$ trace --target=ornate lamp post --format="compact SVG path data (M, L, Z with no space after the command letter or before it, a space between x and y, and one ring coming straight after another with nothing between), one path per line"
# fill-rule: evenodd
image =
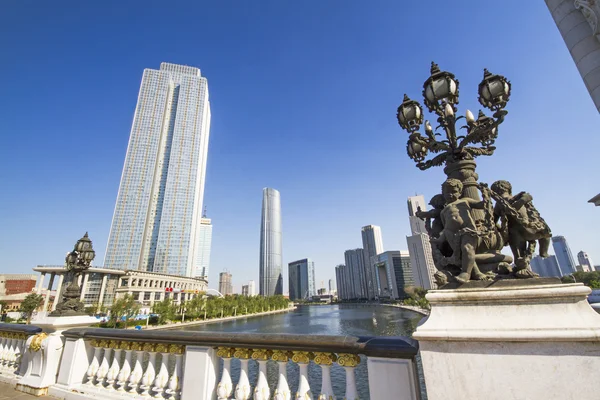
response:
M81 273L89 268L93 259L95 258L95 251L93 250L92 243L86 231L84 236L78 240L74 247L73 251L69 252L66 257L66 266L71 282L64 292L62 297L55 310L49 316L69 316L86 315L83 304L80 300L81 290L78 284L78 279Z
M486 68L482 82L479 85L479 101L481 105L493 111L492 117L488 117L480 110L477 119L468 109L464 116L456 116L459 97L459 82L452 73L440 70L437 64L432 62L431 75L425 82L423 88L424 103L428 110L436 114L439 126L434 129L427 119L424 124L425 137L419 131L423 122L423 109L419 103L405 95L402 104L398 107L397 118L401 127L409 133L407 148L408 156L415 161L418 168L422 170L445 164L444 171L449 178L459 179L463 184L463 196L479 200L475 158L482 155L492 155L495 149L494 145L498 132L498 126L502 123L507 112L504 108L509 100L511 88L510 82L504 76L491 74ZM464 118L466 125L459 127L466 130L466 134L459 135L456 122ZM483 213L477 209L476 216L477 220L483 218ZM445 135L445 140L437 131L441 128ZM426 160L428 153L438 154Z

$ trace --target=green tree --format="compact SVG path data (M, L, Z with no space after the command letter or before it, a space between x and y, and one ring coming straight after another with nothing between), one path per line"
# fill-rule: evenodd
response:
M158 321L159 325L165 324L166 322L174 319L176 314L177 305L173 303L172 298L165 298L163 301L155 303L152 308L152 312L158 315Z
M126 295L117 299L113 304L111 308L110 319L113 323L116 329L118 323L121 319L125 318L125 325L127 325L127 321L138 314L141 307L141 305L135 300L133 296L126 294Z
M43 296L35 294L36 293L31 293L23 300L20 306L20 311L23 315L23 317L27 320L26 324L30 324L32 315L34 311L38 309L41 305L43 301Z

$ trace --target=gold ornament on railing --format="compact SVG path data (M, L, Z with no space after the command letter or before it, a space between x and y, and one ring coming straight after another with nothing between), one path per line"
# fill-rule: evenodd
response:
M234 356L235 350L234 348L228 347L218 347L217 354L218 357L223 358L231 358Z
M360 358L358 355L352 354L339 354L337 362L340 366L347 367L356 367L360 362Z
M315 352L314 362L319 365L332 365L338 359L337 355L333 353L321 352Z
M184 352L185 346L181 345L179 345L171 344L169 347L169 353L174 354L183 354Z
M39 351L42 347L42 342L49 336L45 333L43 332L34 336L29 346L29 350L35 352Z
M98 343L98 347L104 348L108 348L108 341L104 340L99 340Z
M143 351L150 352L154 352L155 350L155 345L152 343L144 343L142 349Z
M119 341L115 340L111 340L110 342L109 340L108 348L113 349L118 349L119 347Z
M309 352L305 351L293 351L292 361L296 363L305 363L305 364L309 363L312 358L313 358L313 354Z
M271 356L272 361L283 362L288 362L291 355L291 353L287 351L279 350L274 350Z
M121 341L118 348L122 350L131 350L131 343L126 341Z
M236 348L234 353L234 357L240 359L249 359L250 357L250 350L245 348Z
M144 343L140 342L132 342L130 345L131 350L138 351L142 351L143 349Z
M272 351L271 350L263 349L253 349L252 351L251 358L254 360L269 360L272 353Z
M168 353L168 347L166 344L160 343L156 345L155 350L156 352L163 353Z

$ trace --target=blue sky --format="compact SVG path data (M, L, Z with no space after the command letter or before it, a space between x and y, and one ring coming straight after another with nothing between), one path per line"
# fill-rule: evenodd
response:
M566 236L574 255L583 248L600 264L599 238L600 211L586 201L600 191L596 160L600 142L598 114L544 2L535 1L435 1L225 1L192 2L120 1L87 2L4 1L0 7L0 75L3 81L0 99L0 168L4 191L0 204L0 272L25 273L37 264L63 263L65 253L88 230L98 254L96 265L103 259L143 68L158 68L162 61L198 66L209 81L212 116L205 201L214 224L210 285L216 287L220 270L231 270L236 292L247 279L258 279L259 225L262 187L274 187L281 191L284 240L284 281L287 288L287 263L307 256L315 260L317 285L334 277L334 265L343 262L343 250L361 246L360 227L369 224L381 225L385 250L404 250L409 232L406 197L418 193L429 197L438 192L444 177L441 167L420 172L405 154L406 133L399 128L394 115L404 93L418 100L433 59L460 79L460 111L479 109L476 90L484 67L508 77L514 86L506 120L501 127L495 156L478 158L480 181L511 180L516 191L529 190L538 209L556 234Z

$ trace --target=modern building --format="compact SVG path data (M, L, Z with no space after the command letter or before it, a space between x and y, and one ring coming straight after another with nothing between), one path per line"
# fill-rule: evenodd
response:
M364 278L366 282L365 287L363 290L366 298L373 299L376 297L376 289L374 269L371 263L372 257L376 256L384 252L381 229L379 226L371 225L362 227L361 231L364 254Z
M336 278L336 282L338 294L338 300L347 300L351 298L349 294L350 289L351 285L349 281L350 277L348 272L348 268L345 265L341 264L335 267Z
M407 243L410 256L410 262L413 275L414 285L428 290L437 288L434 278L436 271L432 255L432 252L428 234L422 233L407 237Z
M247 285L242 285L242 295L251 297L256 295L255 282L252 280L250 280Z
M233 293L232 276L228 271L224 271L219 274L219 292L224 295L232 295Z
M206 206L200 222L200 223L196 237L197 237L195 261L194 266L194 277L208 277L211 250L212 234L212 228L211 219L207 218L206 211Z
M260 295L265 296L279 295L283 294L282 257L282 235L281 212L281 203L279 191L271 188L263 188L263 194L260 239L259 290Z
M579 264L584 272L589 272L594 271L594 265L591 259L587 253L583 251L580 251L577 256Z
M328 291L330 295L334 290L334 286L333 286L334 284L332 279L329 279L328 282Z
M565 236L554 236L552 238L553 248L561 271L563 275L568 275L576 272L576 265L570 249L566 240Z
M562 277L563 275L556 256L553 255L546 258L543 258L539 256L534 256L531 261L530 264L533 271L542 277Z
M355 249L346 250L344 254L345 262L345 276L346 292L345 290L346 299L364 299L368 298L368 274L365 261L366 258L364 249L360 248Z
M381 299L404 299L408 297L405 288L414 284L410 262L410 254L406 251L387 251L374 257L373 261L377 286L377 297Z
M201 222L211 115L206 77L202 77L198 68L167 63L162 63L159 70L149 69L144 70L132 126L104 261L104 268L122 270L136 270L191 277L195 274L195 261L198 257L198 233Z
M545 0L549 10L589 92L598 110L600 111L600 26L598 22L600 18L600 5L598 1L584 0Z
M78 282L81 288L81 295L80 299L86 307L97 307L98 310L112 306L115 298L128 294L134 297L142 306L151 307L155 302L170 298L177 304L189 300L203 292L207 291L207 279L177 276L134 270L118 270L99 267L91 267L80 275ZM44 310L54 311L62 293L71 282L71 278L65 266L44 266L40 265L32 270L40 273L36 287L36 293L44 295ZM49 305L54 287L56 294L55 300ZM46 289L44 286L46 275L50 275Z
M36 285L37 275L33 274L0 274L0 296L9 295L19 294L24 293L31 294Z
M423 233L427 233L425 221L416 216L416 212L420 209L422 211L426 211L427 207L423 195L417 195L409 197L408 198L407 202L409 214L409 218L411 230L411 235L414 235Z
M306 258L301 260L295 261L288 264L289 288L289 300L308 300L317 295L315 278L314 263L311 259Z

